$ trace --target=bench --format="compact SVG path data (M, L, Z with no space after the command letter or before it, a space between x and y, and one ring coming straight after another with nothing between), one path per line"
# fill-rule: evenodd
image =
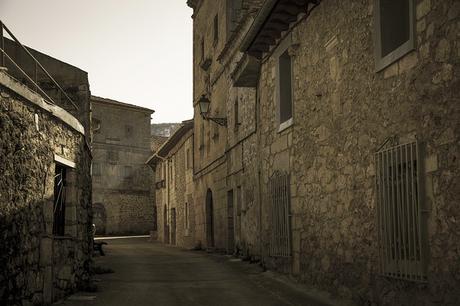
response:
M107 245L107 243L103 241L93 241L93 250L95 251L99 251L99 252L101 256L105 256L105 254L102 247L104 246L102 245Z

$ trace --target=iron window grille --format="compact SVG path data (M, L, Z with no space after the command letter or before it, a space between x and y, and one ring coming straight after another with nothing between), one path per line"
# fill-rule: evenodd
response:
M54 194L53 217L53 235L64 236L65 232L65 223L66 189L66 180L67 168L60 164L56 164L55 168L54 187Z
M291 256L291 250L290 205L290 174L276 171L270 179L269 184L270 209L271 229L270 246L269 250L270 256L285 257Z
M426 281L426 245L423 225L420 174L420 150L417 141L380 150L375 155L377 208L380 266L381 272L384 276L413 281Z

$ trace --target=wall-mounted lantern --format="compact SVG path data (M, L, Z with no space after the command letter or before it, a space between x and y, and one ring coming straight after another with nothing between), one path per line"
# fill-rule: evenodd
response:
M202 95L198 101L200 109L201 116L206 120L210 120L222 126L227 126L227 119L225 118L216 118L208 117L210 106L211 101L204 95Z

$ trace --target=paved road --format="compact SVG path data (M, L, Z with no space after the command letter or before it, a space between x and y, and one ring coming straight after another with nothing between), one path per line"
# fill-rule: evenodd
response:
M239 261L226 256L209 254L199 251L189 251L155 242L150 242L145 238L132 238L126 239L107 240L106 256L96 258L96 265L111 268L115 273L95 276L100 279L97 293L77 293L59 305L71 306L93 305L100 306L131 306L158 305L162 306L177 305L224 306L228 305L249 306L261 305L265 306L292 305L324 305L311 299L303 292L294 287L273 278L269 272L262 272L257 265Z

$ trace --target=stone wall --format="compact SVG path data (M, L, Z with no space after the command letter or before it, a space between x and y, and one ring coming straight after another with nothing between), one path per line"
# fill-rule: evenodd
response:
M5 71L0 71L0 171L3 175L0 179L0 230L2 242L0 246L0 305L39 305L52 302L79 288L85 287L89 279L89 268L91 261L92 246L91 225L91 205L90 152L86 145L84 136L79 130L77 121L63 110L53 106L45 106L42 99L23 85L14 80ZM67 190L65 235L60 237L53 236L53 211L55 164L55 155L75 163L75 169L69 170ZM69 118L76 124L77 131L73 127Z
M185 127L181 125L179 132L183 129L189 129L181 137L170 139L165 144L169 149L161 149L156 153L161 155L161 159L159 159L155 165L155 180L156 192L155 196L156 202L158 237L160 241L188 248L196 247L195 232L195 216L196 212L192 194L194 193L192 156L193 148L193 133L192 126ZM187 153L188 151L189 157L187 162Z
M154 198L152 189L153 175L151 170L145 163L151 153L150 118L152 110L108 99L93 96L91 100L93 110L92 114L94 139L93 144L93 199L96 229L97 234L147 234L156 228L155 219L156 221Z
M241 55L238 51L238 45L252 21L256 10L260 7L262 1L242 1L240 7L233 7L231 12L227 1L202 1L194 9L194 102L195 143L194 156L194 179L195 189L194 196L195 210L196 240L204 247L247 254L250 247L252 251L258 250L258 231L247 230L259 227L253 224L258 218L250 220L259 206L255 202L254 194L258 194L257 173L256 167L257 161L254 157L257 152L256 117L256 90L252 88L236 88L232 86L232 71L241 59ZM204 93L211 101L210 117L224 117L228 120L226 129L211 121L203 120L196 102ZM209 26L209 16L218 18L218 40L214 40L214 28ZM209 210L206 199L208 192L212 193L212 214ZM208 240L212 227L213 243ZM243 213L240 207L250 203ZM206 60L210 61L209 68L203 65ZM232 228L236 229L233 236L230 232ZM248 203L245 199L245 191L248 196ZM202 53L202 40L205 46ZM228 198L232 193L234 198Z
M460 113L459 104L460 43L458 34L460 6L457 1L414 0L416 48L383 70L375 72L373 20L373 2L324 0L308 16L282 35L282 39L264 55L256 89L233 87L233 75L242 61L239 45L255 15L243 14L231 36L221 36L214 44L212 28L209 24L210 16L219 15L219 33L225 33L225 26L220 19L228 13L223 2L201 1L194 8L194 102L204 93L211 101L211 117L227 117L227 128L223 129L211 121L203 121L195 103L195 140L194 161L196 239L206 246L260 258L267 267L292 274L307 284L361 304L396 305L454 305L459 300L458 229L458 203L460 194L458 157ZM429 254L427 282L418 283L383 277L379 270L374 153L388 139L399 145L417 140L424 149L422 173ZM270 236L273 230L270 215L269 180L277 170L290 174L290 199L292 256L284 258L269 255ZM276 46L284 42L292 59L293 124L281 131L277 117L276 84L277 73ZM210 226L206 202L207 190L213 191L213 245L209 241L207 231ZM234 249L229 248L229 194L233 193ZM235 126L235 116L241 116L241 126ZM201 51L203 38L205 54ZM240 110L234 115L237 103ZM203 59L211 61L203 66Z
M306 282L362 304L373 302L384 305L454 305L459 298L460 286L458 276L460 271L456 251L459 247L458 226L459 211L456 207L460 194L458 158L459 146L459 86L460 60L458 31L460 6L454 1L416 1L416 49L382 71L374 72L373 8L368 1L355 1L351 3L329 0L321 3L306 20L301 22L291 33L293 63L294 125L281 133L277 133L275 90L275 57L269 57L263 65L259 87L261 91L261 110L262 194L266 195L267 179L279 166L291 173L292 244L293 255L289 270ZM417 140L425 146L425 168L427 216L429 253L428 282L421 284L385 278L379 275L378 242L377 238L374 152L389 137L400 143ZM264 232L266 242L271 228L265 223ZM263 219L268 221L268 208ZM266 196L261 203L268 203Z

